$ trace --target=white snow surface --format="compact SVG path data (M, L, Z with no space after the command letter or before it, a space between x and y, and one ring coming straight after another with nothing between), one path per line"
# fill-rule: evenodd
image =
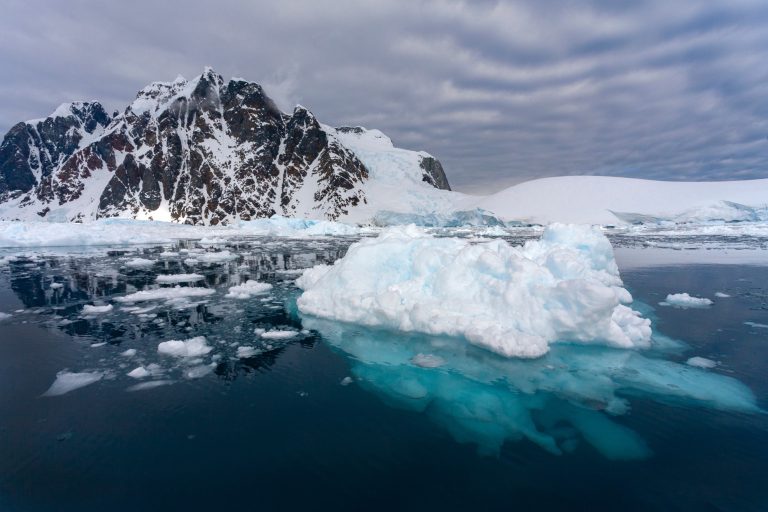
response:
M0 247L82 246L148 244L169 243L179 239L202 239L214 237L225 239L234 237L251 236L306 237L352 235L360 233L359 227L337 222L287 218L275 216L269 219L262 219L235 222L227 226L194 226L169 222L123 219L103 219L79 223L28 221L0 221ZM151 260L135 258L125 263L132 267L149 266Z
M646 347L650 345L651 331L650 322L626 305L632 302L631 294L623 287L610 243L600 230L591 227L555 224L545 230L540 240L527 242L523 247L515 247L502 240L474 244L465 239L434 237L414 226L388 228L375 239L366 239L351 245L346 256L331 266L320 265L307 270L296 282L304 291L297 301L302 314L400 330L462 337L475 344L507 357L538 357L547 353L550 344L558 341L606 345L625 348Z
M714 220L760 220L761 212L750 212L739 206L746 206L764 209L768 207L768 179L712 182L673 182L602 176L565 176L532 180L518 184L486 197L469 198L462 209L482 208L508 221L513 220L544 224L560 222L611 225L647 221L699 222ZM641 216L654 217L647 220Z
M667 306L672 306L682 308L706 308L713 304L713 301L707 298L694 297L686 293L677 293L673 294L668 294L664 301L660 303L660 305Z
M185 340L171 340L159 343L158 348L158 353L179 357L189 358L192 357L199 357L207 354L213 349L206 344L206 339L203 335Z

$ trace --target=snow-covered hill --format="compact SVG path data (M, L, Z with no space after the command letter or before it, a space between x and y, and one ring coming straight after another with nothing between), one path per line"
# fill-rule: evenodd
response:
M180 77L171 83L155 82L144 88L124 111L109 117L98 102L63 104L49 117L15 125L0 144L0 219L78 221L109 217L163 220L210 225L280 215L303 218L364 220L369 213L386 207L390 197L398 197L395 207L418 212L446 206L450 188L439 161L425 153L398 149L380 132L357 127L336 129L320 124L311 112L298 105L290 115L281 112L258 84L235 78L226 82L209 67L190 82Z
M559 222L611 225L664 222L755 221L768 221L768 179L720 182L673 182L597 176L570 176L532 180L516 185L486 197L467 198L459 203L463 209L480 208L490 211L504 220L544 224Z

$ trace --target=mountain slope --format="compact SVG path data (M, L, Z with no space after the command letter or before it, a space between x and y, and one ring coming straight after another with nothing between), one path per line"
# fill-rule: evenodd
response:
M768 207L768 179L720 182L674 182L598 176L569 176L533 180L513 186L487 197L467 199L462 205L465 209L480 208L490 211L504 219L543 224L559 222L599 224L649 223L664 221L678 222L760 220L761 211Z
M49 119L15 125L0 145L0 219L84 220L106 217L124 217L173 221L209 225L279 215L337 220L359 209L367 213L369 200L379 204L384 198L370 199L379 176L388 176L386 171L371 173L369 166L376 160L370 154L360 155L345 145L348 130L366 134L363 128L337 130L320 124L311 112L298 105L291 115L281 112L258 84L236 79L226 82L208 67L203 74L188 82L180 77L171 83L156 82L144 88L123 112L110 119L97 102L60 107ZM397 149L410 157L395 173L399 182L419 189L408 208L429 208L419 201L450 187L438 161L427 154Z

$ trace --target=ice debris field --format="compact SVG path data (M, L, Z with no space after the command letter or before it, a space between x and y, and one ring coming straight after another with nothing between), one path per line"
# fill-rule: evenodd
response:
M459 441L470 441L488 453L496 453L507 440L527 439L554 454L568 453L581 438L609 459L647 458L652 451L638 434L614 419L629 412L631 397L643 397L657 402L747 413L761 412L749 387L719 372L720 362L695 354L680 355L685 346L654 330L652 308L636 303L622 281L611 242L599 227L554 224L517 238L504 227L500 238L481 228L432 229L405 226L328 236L336 227L312 222L293 224L284 241L273 238L283 220L272 219L264 225L271 235L238 238L225 234L234 227L170 242L165 227L145 234L162 246L80 253L18 253L1 256L3 275L28 279L32 271L36 280L27 283L48 306L0 313L2 322L40 322L78 338L87 332L84 363L61 369L44 395L48 400L84 387L109 386L137 393L230 372L280 352L291 343L322 339L347 361L351 374L340 385L356 384L399 407L425 412ZM665 302L680 308L708 306L713 300L670 289ZM133 230L134 221L102 222L105 232L124 225ZM734 300L721 291L715 300Z

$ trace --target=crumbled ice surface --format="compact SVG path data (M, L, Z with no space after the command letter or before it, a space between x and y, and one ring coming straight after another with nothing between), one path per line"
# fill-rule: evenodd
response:
M198 336L187 340L173 340L162 342L159 344L157 349L159 353L177 357L191 358L192 357L199 357L207 354L213 349L206 342L206 338L202 336Z
M252 280L249 280L242 284L230 287L226 297L230 298L247 299L255 295L263 294L268 292L273 288L272 285Z
M82 310L82 314L86 316L90 316L102 314L107 313L113 310L113 305L108 304L106 305L100 305L102 306L94 305L84 305Z
M148 290L144 290L114 299L123 303L132 303L159 300L170 300L182 298L196 298L203 297L214 294L215 290L206 288L192 287L183 287L178 286L171 288L160 288Z
M696 356L688 359L685 363L691 366L701 368L713 368L717 366L717 362L703 357Z
M194 273L187 274L176 274L158 275L156 278L156 282L161 284L182 283L191 283L203 280L205 277L202 275Z
M58 373L55 381L42 396L57 396L65 394L69 392L89 385L101 380L104 375L102 372L89 372L75 373L64 371Z
M651 335L650 322L626 305L632 302L632 296L622 285L610 242L597 228L557 224L547 228L540 239L516 248L503 240L474 244L460 238L437 238L414 226L390 228L374 239L366 239L352 245L344 257L331 266L320 265L306 271L296 282L304 291L298 300L298 307L305 314L371 326L463 337L472 343L507 357L539 357L546 353L553 342L597 344L626 348L649 347Z
M664 301L659 303L661 306L671 306L681 308L706 308L713 304L712 300L705 298L700 298L691 296L687 293L677 293L673 294L668 294Z
M287 218L276 216L271 218L234 222L227 226L215 227L195 226L166 222L110 218L80 223L21 221L0 221L0 247L42 247L65 246L122 245L160 243L168 243L181 239L218 239L246 236L306 237L322 236L357 235L361 229L351 225L328 221ZM134 261L137 267L142 266L136 257Z

